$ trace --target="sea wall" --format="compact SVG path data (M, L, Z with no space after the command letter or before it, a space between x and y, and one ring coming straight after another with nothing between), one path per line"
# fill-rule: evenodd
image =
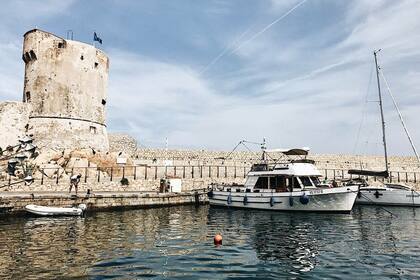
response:
M25 206L31 204L46 206L65 207L72 207L82 203L87 205L87 211L99 210L128 209L188 204L203 204L208 202L207 193L201 192L168 193L144 192L92 192L88 194L78 195L70 195L66 193L47 193L0 193L0 215L9 214L20 214L25 213Z
M25 136L26 130L29 120L29 114L31 110L31 106L29 104L20 102L0 102L0 147L4 150L7 146L19 144L18 140L24 136Z

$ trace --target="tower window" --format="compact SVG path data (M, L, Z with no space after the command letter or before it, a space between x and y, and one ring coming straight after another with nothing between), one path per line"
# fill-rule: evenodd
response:
M102 99L102 105L106 105L106 100L104 99Z
M94 64L95 68L99 67L98 66L98 63L96 61Z
M64 48L64 43L63 42L59 42L58 44L58 48Z
M29 53L32 60L36 60L37 58L37 57L33 50L29 50L31 51Z
M29 103L31 100L31 95L29 91L28 90L25 94L25 101Z
M25 58L28 63L31 59L31 58L28 52L25 52Z
M92 134L96 134L97 132L96 127L94 126L90 126L90 133Z
M84 56L82 54L80 58L82 60L84 60Z

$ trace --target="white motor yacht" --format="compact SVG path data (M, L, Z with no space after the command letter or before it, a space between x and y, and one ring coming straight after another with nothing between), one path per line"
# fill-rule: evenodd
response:
M285 162L272 164L266 163L254 164L248 174L244 185L233 185L214 184L210 185L209 197L210 205L219 206L255 209L286 211L325 212L342 212L347 213L352 210L359 189L359 185L349 185L342 187L335 187L320 182L321 174L314 164L313 160L306 159L309 149L293 149L289 150L282 150L281 153L287 156L297 155L305 157L304 159L293 160L289 160Z

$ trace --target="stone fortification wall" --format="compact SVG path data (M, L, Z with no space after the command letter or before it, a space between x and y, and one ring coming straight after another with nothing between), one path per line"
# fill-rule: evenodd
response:
M19 139L25 136L26 130L26 126L28 125L29 119L30 106L27 104L19 102L2 102L0 105L0 148L4 149L8 146L17 144Z
M121 152L127 155L132 156L130 155L135 155L137 150L137 142L134 138L127 134L119 133L110 133L108 134L109 144L109 151L112 152L120 153Z
M76 41L66 40L44 31L33 29L24 35L23 53L22 57L25 63L25 73L23 101L32 105L32 110L29 117L29 133L34 135L39 147L60 148L91 148L101 151L107 151L109 147L105 123L105 110L109 63L108 57L101 51L90 45Z
M260 160L261 154L257 152L253 153L248 151L236 151L231 154L227 151L186 150L171 150L142 148L132 155L143 160L143 163L161 162L162 163L166 160L171 160L173 165L217 165L221 164L230 166L235 165L249 165ZM308 158L316 161L317 166L321 169L355 169L360 168L376 170L380 170L384 169L384 159L382 156L366 155L361 156L355 155L319 154L309 154ZM420 172L420 166L415 157L401 156L389 156L390 170L397 171ZM278 153L269 153L272 158L277 159L282 156Z

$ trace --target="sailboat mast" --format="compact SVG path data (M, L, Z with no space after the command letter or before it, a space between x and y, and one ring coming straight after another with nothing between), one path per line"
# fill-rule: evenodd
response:
M387 150L385 128L385 123L383 109L382 101L382 97L380 85L379 74L379 68L377 60L377 53L382 49L378 49L380 50L374 51L374 56L376 69L377 81L378 90L379 98L379 102L381 117L382 128L383 140L384 149L385 159L385 164L386 172L389 173L388 166L388 159Z

